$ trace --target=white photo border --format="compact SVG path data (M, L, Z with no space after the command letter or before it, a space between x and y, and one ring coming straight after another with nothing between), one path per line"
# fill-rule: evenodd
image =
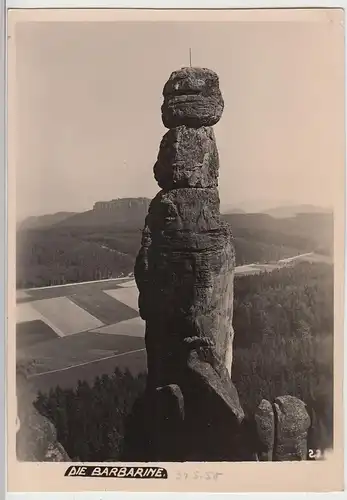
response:
M182 9L186 10L199 9L257 9L320 8L324 9L333 8L340 8L346 11L347 5L347 0L244 0L79 0L4 0L0 0L0 29L1 37L0 54L1 60L0 69L1 73L0 84L1 116L0 135L1 147L0 184L2 188L2 202L0 206L0 230L1 234L0 243L0 284L1 312L0 333L2 341L0 343L0 358L1 374L0 379L3 389L0 393L0 405L3 409L0 413L0 458L2 466L0 468L0 491L4 491L4 497L13 500L37 500L49 498L51 500L110 500L117 499L134 500L139 499L148 500L153 498L174 498L175 493L90 492L68 493L8 493L6 483L7 472L6 463L6 396L5 392L6 384L6 331L7 327L6 306L7 260L7 97L7 38L6 27L7 13L9 9L149 9ZM318 500L329 498L339 499L347 497L346 492L314 493L267 493L231 493L223 494L224 498L255 500L266 500L278 498L288 500L293 498L307 500L311 498ZM202 499L216 500L221 494L216 493L182 493L178 495L194 500ZM344 432L344 477L347 481L346 451L347 436ZM345 33L345 83L347 80L346 76L347 60L347 38ZM345 283L344 306L347 311L346 276L345 272ZM346 410L347 391L344 383L344 410ZM345 187L346 185L346 165L347 149L345 143ZM345 221L347 218L347 205L345 196ZM344 320L344 333L346 333L346 314ZM344 381L347 374L346 368L344 364ZM345 97L345 118L347 109L347 101ZM346 354L346 345L343 352Z

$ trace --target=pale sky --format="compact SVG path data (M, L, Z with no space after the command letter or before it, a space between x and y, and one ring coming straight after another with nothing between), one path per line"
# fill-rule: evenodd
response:
M332 205L334 197L334 173L343 169L343 44L343 31L337 23L327 20L320 22L209 22L205 23L177 22L61 22L21 23L16 25L17 115L17 218L64 210L81 211L90 209L95 201L124 197L153 196L159 189L151 173L165 129L161 122L162 89L171 72L189 64L189 47L192 47L192 65L212 68L218 73L225 104L224 113L215 131L220 157L220 195L222 203L238 207L295 203L307 203L326 206Z

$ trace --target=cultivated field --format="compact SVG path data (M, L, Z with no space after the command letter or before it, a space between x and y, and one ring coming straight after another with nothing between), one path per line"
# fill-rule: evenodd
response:
M58 338L57 334L44 321L40 320L34 320L26 322L17 324L17 333L16 337L17 343L17 351L22 350L26 351L30 346L39 344L41 342L46 342Z
M70 299L76 304L90 313L101 321L103 325L113 323L130 319L138 316L137 311L129 307L127 304L113 298L103 291L86 289L86 290L81 291L77 294L69 295ZM137 294L134 289L133 294L137 301ZM101 324L92 328L98 328Z
M146 370L146 357L144 341L144 323L139 316L137 304L138 294L134 279L130 278L79 284L21 291L17 301L17 365L23 368L29 377L34 389L45 391L58 385L62 387L74 387L79 379L93 381L96 376L113 372L117 366L123 369L127 368L134 373Z
M27 373L31 375L69 368L72 366L90 362L107 357L123 354L131 351L144 348L144 339L128 335L113 335L98 333L85 332L67 337L55 339L37 344L18 351L17 360L23 366L25 363L28 367Z
M127 368L134 373L146 370L146 357L144 340L145 326L138 313L138 291L133 277L19 291L17 302L17 363L27 372L33 385L37 389L46 390L57 385L64 387L74 387L79 379L91 381L98 375L112 373L117 366L123 369ZM265 273L303 260L320 261L324 258L313 254L304 254L293 258L267 264L252 264L238 267L234 270L236 275Z
M103 359L84 365L75 367L67 370L63 370L49 373L44 375L29 379L32 385L36 391L40 391L46 393L51 389L59 385L62 388L73 388L77 386L79 380L85 380L92 385L96 377L104 374L111 375L117 367L122 370L128 369L133 375L146 372L147 366L146 352L144 348L143 350L129 353L123 356L116 358Z

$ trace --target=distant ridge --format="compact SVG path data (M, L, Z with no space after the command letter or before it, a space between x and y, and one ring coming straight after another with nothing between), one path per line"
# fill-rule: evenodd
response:
M149 208L150 199L145 197L136 197L132 198L123 198L106 201L96 201L92 209L84 212L77 212L61 211L56 213L39 216L30 216L16 226L18 230L43 229L53 227L65 227L108 226L114 224L118 226L142 227ZM289 218L304 214L332 214L333 210L325 207L321 207L309 204L279 206L262 210L252 210L242 209L229 204L221 204L221 213L227 215L231 214L248 215L267 215L276 218Z
M332 208L323 207L317 206L311 204L287 205L272 207L268 208L256 209L250 206L248 207L245 205L242 209L229 204L221 204L221 214L257 214L261 214L268 215L275 218L289 218L304 214L332 214L333 212Z
M224 214L244 214L248 213L244 210L230 205L225 204L227 205L221 205L221 213Z
M63 220L56 224L55 227L83 227L87 226L94 227L98 226L100 227L113 225L131 227L138 227L142 229L151 199L142 198L124 198L107 201L96 202L92 210L77 214Z
M321 207L309 204L302 204L300 205L295 205L281 206L272 208L262 211L262 213L265 213L273 217L278 218L286 218L295 217L296 215L307 214L333 214L333 209L325 207Z
M123 198L106 201L99 201L95 203L93 209L83 212L60 212L39 216L30 216L17 225L17 230L46 229L54 227L60 228L83 227L108 226L114 224L118 226L142 227L149 208L150 199L142 197L136 198Z
M46 227L50 227L54 225L62 222L70 217L76 215L76 212L61 211L53 214L48 214L40 216L32 216L28 217L21 222L17 226L17 230L38 229L42 229Z

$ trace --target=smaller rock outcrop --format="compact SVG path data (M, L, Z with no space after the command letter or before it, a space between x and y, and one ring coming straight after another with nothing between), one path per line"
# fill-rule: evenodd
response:
M259 461L272 461L273 455L273 451L275 439L275 425L274 414L272 406L269 401L263 399L256 410L254 417L256 424L258 436L261 444L261 448L259 451Z
M274 461L295 461L307 459L307 442L308 432L311 422L304 402L292 396L287 395L276 398L274 404L274 410L276 426L276 446L274 452Z
M258 455L260 461L295 461L306 460L308 451L307 449L308 433L311 423L311 419L307 411L305 403L293 396L286 395L276 398L273 404L266 400L262 400L257 409L254 416L257 428L257 432L261 445L261 449Z
M61 462L70 460L63 446L58 442L56 430L52 422L34 409L29 409L25 418L20 421L20 426L17 435L17 458L21 461L30 461Z
M17 458L19 461L42 462L57 462L70 461L69 457L62 445L58 442L56 428L48 418L40 414L36 409L33 403L36 395L25 375L21 372L17 372L17 427L16 444Z

